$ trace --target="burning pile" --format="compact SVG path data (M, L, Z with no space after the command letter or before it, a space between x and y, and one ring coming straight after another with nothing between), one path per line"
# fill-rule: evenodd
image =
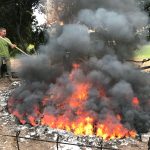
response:
M41 54L38 56L30 58L21 58L22 63L22 67L19 71L20 77L26 81L14 92L8 101L8 110L23 124L29 123L33 126L44 125L73 132L78 135L96 135L108 139L128 137L135 137L137 133L141 133L148 132L150 128L150 78L148 74L144 73L137 69L132 65L123 60L132 57L133 50L144 41L143 37L137 37L136 30L147 23L147 16L137 8L133 0L116 0L112 2L95 0L94 2L81 0L77 2L81 8L77 7L76 11L78 15L73 15L69 20L79 23L74 24L70 23L63 26L57 25L49 29L50 35L49 41L46 46L41 46L40 50ZM94 31L89 34L89 28Z

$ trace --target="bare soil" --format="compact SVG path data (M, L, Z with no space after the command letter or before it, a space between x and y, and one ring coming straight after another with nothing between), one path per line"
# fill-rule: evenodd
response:
M11 84L13 82L11 81L7 78L0 78L0 91L6 90Z

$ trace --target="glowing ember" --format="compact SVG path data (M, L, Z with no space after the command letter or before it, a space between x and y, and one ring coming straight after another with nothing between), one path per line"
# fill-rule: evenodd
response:
M27 122L23 119L23 115L18 112L19 111L14 111L12 114L18 118L20 122L20 123L25 124Z
M75 64L72 65L74 69L78 69L80 66L80 64L73 63Z
M135 106L138 106L139 104L139 99L136 97L135 96L132 100L132 104Z

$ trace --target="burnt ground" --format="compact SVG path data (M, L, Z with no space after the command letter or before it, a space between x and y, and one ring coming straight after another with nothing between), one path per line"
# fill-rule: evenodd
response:
M4 114L2 113L3 109L2 107L3 105L4 104L0 105L0 150L18 150L17 141L15 136L16 136L15 128L17 127L15 119L12 121L2 119L4 115L8 115L9 114ZM18 141L19 145L19 150L56 150L57 148L55 143L50 143L41 141L37 141L24 139L21 139ZM138 141L137 139L133 139L133 141L131 142L126 141L121 143L122 144L117 145L117 148L121 150L146 150L148 149L147 144L147 140L150 135L146 135L146 138L143 138L143 142ZM11 85L12 82L6 78L4 79L0 79L0 93L2 93L6 91ZM77 150L80 148L74 147L70 147L64 148L66 147L60 147L60 149L65 150ZM150 65L150 60L149 62L142 64L138 64L141 66L145 66ZM0 103L2 102L2 98L0 95ZM24 136L22 137L26 136L25 133L20 133ZM4 135L10 135L15 137L6 136L2 136ZM81 148L79 149L86 150L86 148L85 148ZM13 116L10 115L11 119ZM89 147L88 150L90 150ZM150 70L145 70L148 71ZM19 79L14 79L17 80Z

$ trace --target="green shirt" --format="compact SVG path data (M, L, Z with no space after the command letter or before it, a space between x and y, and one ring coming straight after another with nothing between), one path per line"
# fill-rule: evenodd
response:
M0 57L10 57L9 50L10 45L5 41L1 38L0 39ZM9 39L5 37L4 39L8 41L10 44L11 42Z

